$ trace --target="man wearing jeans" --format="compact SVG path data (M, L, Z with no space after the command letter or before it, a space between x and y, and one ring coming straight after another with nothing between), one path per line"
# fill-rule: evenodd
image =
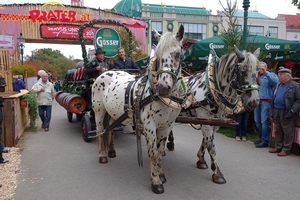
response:
M32 92L37 93L38 110L42 123L42 127L46 132L49 131L49 127L51 118L52 106L52 102L54 98L55 94L54 86L53 85L48 79L48 75L47 73L43 73L41 77L38 81L32 88Z
M270 126L269 115L274 88L279 81L279 80L276 74L272 72L267 71L267 64L264 62L260 62L258 66L259 69L258 82L260 86L259 89L259 93L260 101L259 105L255 108L254 113L254 120L259 133L259 140L255 142L254 143L256 148L259 148L268 147L269 142Z

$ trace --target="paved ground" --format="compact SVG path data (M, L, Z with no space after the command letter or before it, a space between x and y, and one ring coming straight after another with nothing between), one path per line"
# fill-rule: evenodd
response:
M299 199L300 174L299 176L300 157L295 155L282 158L268 152L268 148L256 149L251 142L238 142L233 139L217 134L215 138L217 149L218 163L228 183L221 185L214 184L211 180L212 173L210 169L204 170L197 169L195 165L197 159L196 154L203 136L199 132L187 125L176 125L174 130L175 140L175 152L168 151L163 160L163 168L168 182L164 184L165 193L161 195L152 194L150 187L149 163L144 142L143 146L144 168L138 167L137 160L135 135L116 133L115 145L118 157L109 160L108 164L102 165L98 163L97 143L95 139L90 143L83 142L81 135L80 123L67 123L66 111L56 103L54 103L52 120L49 133L39 129L37 133L28 133L24 135L23 140L24 151L22 152L21 173L16 191L15 200L93 200L104 199L109 200L168 199L175 200L179 199L240 200L263 200L267 199L278 200L286 199L293 200ZM210 163L208 156L206 156L208 163Z

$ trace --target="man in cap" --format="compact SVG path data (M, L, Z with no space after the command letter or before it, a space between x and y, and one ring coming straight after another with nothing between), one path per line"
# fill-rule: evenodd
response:
M87 71L86 72L88 76L88 78L96 78L101 74L106 71L110 70L112 67L111 63L107 62L109 61L105 58L105 54L106 52L101 48L97 48L95 54L95 58L91 61L87 67Z
M272 117L274 122L275 128L275 148L269 150L269 153L277 153L278 156L285 156L289 155L293 143L296 120L298 120L299 116L300 104L300 86L298 83L291 80L292 76L292 73L290 69L285 68L278 71L278 75L280 83L278 83L276 87L274 92L273 97L271 108L271 119Z

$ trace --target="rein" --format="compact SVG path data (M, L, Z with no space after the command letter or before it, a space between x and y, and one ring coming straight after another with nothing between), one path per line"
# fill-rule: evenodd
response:
M205 81L208 88L209 93L212 95L213 103L217 104L218 107L228 113L232 114L236 114L241 112L244 110L243 105L241 99L237 96L234 102L233 103L229 101L223 93L221 93L217 72L217 68L218 66L216 63L215 65L213 61L209 63L207 70L206 77Z

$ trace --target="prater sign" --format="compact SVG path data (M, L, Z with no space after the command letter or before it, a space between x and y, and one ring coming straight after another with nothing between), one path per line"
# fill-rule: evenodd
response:
M117 51L121 46L121 42L119 34L116 30L115 30L111 28L105 27L97 30L96 34L95 32L94 43L95 49L99 48L99 47L104 49L106 52L105 57L110 58L114 57L117 55Z

